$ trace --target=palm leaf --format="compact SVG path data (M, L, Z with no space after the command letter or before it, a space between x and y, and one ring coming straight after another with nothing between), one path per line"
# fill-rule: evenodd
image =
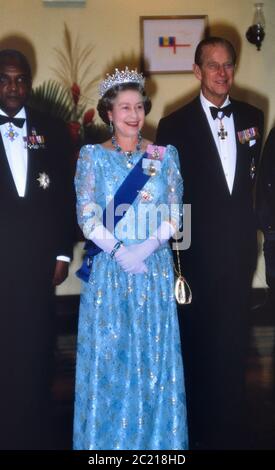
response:
M91 55L94 50L94 46L88 45L81 47L78 35L73 42L68 26L64 23L64 34L63 39L64 49L54 48L56 54L59 61L59 68L52 68L58 77L64 85L71 87L76 82L81 88L85 86L85 91L88 91L90 86L94 83L86 78L89 76L93 66L94 66L94 62L87 63Z
M71 119L73 108L72 102L71 100L70 91L57 82L53 81L48 81L37 87L33 89L30 99L30 104L37 109L50 113L52 116L57 117L67 122Z
M63 52L56 48L54 48L55 51L60 61L63 65L64 68L67 69L67 73L70 69L71 65L70 58L67 57Z
M87 46L80 52L79 59L80 63L84 63L88 58L90 56L94 49L94 46Z
M51 69L56 73L56 74L60 81L62 83L67 87L69 87L71 82L70 81L68 78L68 76L64 73L66 72L62 72L54 68Z
M70 33L66 24L65 22L64 27L64 40L65 48L67 52L71 63L73 59L73 50L72 43L70 35Z

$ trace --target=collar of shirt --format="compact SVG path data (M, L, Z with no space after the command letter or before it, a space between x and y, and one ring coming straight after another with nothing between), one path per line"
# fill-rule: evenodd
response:
M22 128L16 128L17 132L22 136L26 136L27 134L26 114L26 111L24 107L20 109L20 111L13 117L18 118L24 118L25 120L25 121ZM0 131L6 129L7 129L8 123L0 125ZM0 114L4 115L5 116L9 116L3 111L0 107ZM2 136L3 138L3 134L2 132Z
M25 121L22 128L16 128L16 138L12 141L8 138L7 134L8 128L8 123L0 125L0 135L2 135L3 144L4 146L7 158L17 191L19 196L22 197L26 194L25 193L27 175L28 155L26 146L23 137L27 135L27 126ZM13 117L26 118L26 112L24 108L20 108L22 109ZM0 113L6 116L8 115L0 109Z
M21 136L22 142L22 146L24 145L25 148L25 144L23 144L23 137L27 135L27 119L26 112L25 108L21 108L15 116L12 117L23 118L25 119L25 121L22 128L16 127L16 130L17 134ZM0 132L2 135L3 140L4 138L4 133L8 127L8 123L0 125ZM8 116L7 112L6 114L0 107L0 114L2 114L4 116Z
M208 118L209 119L213 120L210 110L210 107L213 106L217 107L217 106L213 104L213 103L206 99L201 90L200 95L200 100L203 108ZM231 103L228 95L221 107L226 106ZM226 115L225 118L227 118Z
M21 108L19 112L13 117L17 118L22 118L26 119L26 112L24 107L22 108ZM9 116L3 111L0 107L0 114L5 116Z

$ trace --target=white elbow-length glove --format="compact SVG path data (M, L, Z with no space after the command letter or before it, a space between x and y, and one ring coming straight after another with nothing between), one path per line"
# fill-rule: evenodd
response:
M96 226L94 230L89 234L87 238L91 240L100 248L106 253L111 254L114 248L118 241L111 232L106 229L102 224ZM125 269L123 265L118 258L118 254L128 252L128 248L121 245L114 255L114 258L122 268L124 271L135 274L147 272L146 266L143 261L138 262L130 268Z
M141 243L135 244L125 247L117 252L116 259L122 267L126 272L133 272L134 269L142 263L158 248L167 241L173 236L175 232L175 228L168 222L164 221L152 235L150 238Z

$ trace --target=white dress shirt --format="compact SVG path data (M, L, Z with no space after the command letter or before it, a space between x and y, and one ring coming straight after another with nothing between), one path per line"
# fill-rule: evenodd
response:
M227 133L226 139L221 139L218 134L220 130L221 125L221 121L217 118L214 120L211 114L210 106L215 106L214 104L207 100L201 92L200 94L200 98L202 106L207 118L217 148L224 173L230 194L232 193L235 175L236 165L236 148L235 129L233 115L232 113L229 117L225 116L222 118L222 122L224 129ZM222 106L227 106L230 102L228 96Z

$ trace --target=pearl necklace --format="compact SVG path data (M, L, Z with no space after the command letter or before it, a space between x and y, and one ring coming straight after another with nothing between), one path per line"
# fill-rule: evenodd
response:
M122 149L117 142L116 137L113 135L111 139L112 144L114 148L117 152L122 153L126 158L126 164L127 168L132 168L134 164L133 161L132 157L134 152L138 152L142 149L141 148L142 137L140 133L138 135L138 140L135 151L122 151Z

